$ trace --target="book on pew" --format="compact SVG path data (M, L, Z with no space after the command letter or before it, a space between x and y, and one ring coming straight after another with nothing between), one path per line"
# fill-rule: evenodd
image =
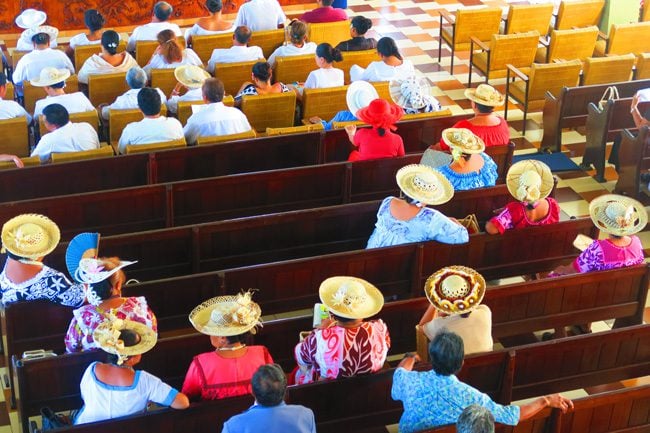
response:
M313 316L312 327L315 328L319 326L323 320L329 318L329 312L326 306L321 303L315 303L313 310ZM303 331L299 333L299 338L302 342L312 331Z
M26 360L39 359L47 357L53 357L58 355L51 350L38 349L36 350L30 350L23 352L22 359L22 360Z
M573 242L574 246L581 251L584 251L593 241L593 239L587 236L582 234L578 234Z

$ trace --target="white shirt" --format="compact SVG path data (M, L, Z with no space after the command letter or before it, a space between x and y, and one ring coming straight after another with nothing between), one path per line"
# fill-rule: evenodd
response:
M138 109L137 95L141 89L130 89L123 94L117 97L115 101L108 106L103 107L102 112L102 118L108 119L110 110ZM162 103L166 103L167 99L165 94L158 87L156 89L161 97Z
M195 89L189 89L186 93L181 96L174 96L170 97L167 101L167 108L170 113L176 113L178 108L178 102L189 101L202 101L202 88L197 88Z
M454 315L443 317L438 317L423 326L423 330L429 340L433 340L438 333L444 328L459 335L463 341L466 355L475 353L493 351L493 341L491 333L492 329L492 319L491 310L485 305L480 305L468 315L470 316L464 318L460 315Z
M207 69L209 73L214 73L216 63L228 63L252 61L265 58L261 48L257 46L233 46L226 49L214 49L209 60Z
M43 50L35 50L26 54L19 60L13 73L13 83L22 85L23 81L39 78L41 70L46 67L53 67L59 69L68 69L72 74L76 73L74 67L71 61L63 51L56 49L47 48Z
M194 113L190 116L184 129L185 139L188 144L193 144L197 142L198 137L209 136L227 135L245 132L252 129L245 115L237 108L225 106L222 102L218 102L196 107L199 111Z
M127 52L125 52L122 62L116 66L111 65L98 54L94 54L85 61L78 73L78 82L87 84L89 79L89 75L96 74L105 74L122 72L126 72L133 67L138 66L136 60Z
M16 50L21 51L33 51L33 43L30 37L34 35L33 34L28 38L26 34L29 30L26 30L21 33L21 35L17 41ZM57 40L50 40L50 48L57 48Z
M647 102L650 101L650 88L646 88L648 89L642 89L638 91L637 90L638 101L639 103L643 102Z
M284 24L286 17L278 1L276 0L250 0L240 6L234 25L234 27L243 26L247 26L252 32L277 29L279 24Z
M200 26L196 23L190 28L185 32L185 41L189 41L193 35L199 36L210 35L229 33L233 33L236 28L237 27L233 26L231 28L223 30L207 30Z
M183 35L178 25L167 21L164 22L153 22L136 27L131 34L128 41L127 48L128 51L134 51L135 47L136 41L156 41L158 33L163 30L172 29L178 38Z
M86 33L82 33L72 37L69 42L70 49L74 49L78 46L91 45L100 45L101 41L101 39L96 40L91 42L88 38Z
M353 65L350 70L351 81L358 81L362 80L371 82L386 81L399 77L407 77L415 73L413 64L410 60L404 59L401 65L397 66L390 66L381 61L377 61L371 62L365 70L357 65Z
M344 85L344 73L342 70L335 68L320 68L311 72L310 73L305 83L304 88L324 88L335 87Z
M66 108L69 114L96 110L95 108L86 96L81 92L73 92L75 93L52 96L47 96L46 98L37 100L35 105L34 116L38 121L38 115L42 114L44 108L55 103L60 104Z
M138 122L134 122L130 123L125 127L119 140L118 147L120 153L124 153L127 145L157 143L166 142L184 138L183 128L180 122L176 119L163 116L155 118L145 118Z
M42 162L48 161L51 153L59 153L83 151L87 150L98 149L100 145L97 133L93 127L89 124L84 122L78 123L69 123L57 129L42 136L31 156L39 156Z
M203 63L194 50L190 49L184 49L182 52L182 60L179 62L167 63L163 56L160 54L153 55L149 63L143 68L150 79L151 76L151 69L174 69L179 66L184 65L191 65L203 67Z
M290 43L279 47L272 53L268 60L268 62L272 68L275 64L275 57L292 56L310 54L315 54L317 46L314 42L305 42L302 47L298 47Z
M8 100L0 99L0 120L4 120L9 119L20 117L26 117L29 124L31 122L32 118L21 105L16 102L12 100Z

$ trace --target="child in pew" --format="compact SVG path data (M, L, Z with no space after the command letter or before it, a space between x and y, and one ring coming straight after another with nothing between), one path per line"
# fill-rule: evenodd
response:
M144 371L135 371L133 367L140 362L142 354L152 349L157 342L157 334L150 328L138 322L118 319L113 316L101 323L94 332L93 339L101 349L109 354L107 363L94 362L88 366L81 380L80 389L84 404L73 424L80 424L99 421L145 412L149 401L165 406L169 406L175 409L186 409L190 404L187 396L179 392L156 377Z

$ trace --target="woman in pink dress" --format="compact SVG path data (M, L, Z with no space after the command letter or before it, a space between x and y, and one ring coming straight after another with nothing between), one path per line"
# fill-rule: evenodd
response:
M348 160L354 161L401 156L405 154L402 138L393 132L397 128L393 125L405 114L401 108L382 99L374 99L368 106L357 111L355 115L360 120L371 125L372 128L357 129L356 125L349 125L345 127L349 140L356 149L350 153Z

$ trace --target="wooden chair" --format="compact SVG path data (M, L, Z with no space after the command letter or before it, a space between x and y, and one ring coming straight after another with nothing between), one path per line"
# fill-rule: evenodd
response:
M211 56L214 49L229 48L232 46L233 37L233 33L222 33L224 34L206 35L192 35L192 48L201 59L204 64L207 64Z
M643 7L640 12L640 21L643 22L650 21L650 2L643 2Z
M166 69L151 69L151 87L158 88L163 91L164 95L169 95L175 87L177 83L177 81L174 75L174 68L170 68Z
M602 40L597 41L594 52L594 56L602 57L608 55L616 55L632 53L634 54L646 52L650 52L650 22L640 22L642 23L620 24L613 24L610 29L609 36L601 35Z
M23 81L23 88L24 108L30 113L34 112L36 100L44 99L47 95L42 87L36 87L31 85L28 81ZM71 75L66 81L66 85L65 89L66 93L73 93L79 91L78 86L78 79L77 75Z
M93 45L80 45L75 48L74 53L74 58L75 70L78 72L88 58L92 57L93 54L97 54L101 53L101 47L98 43ZM126 40L121 39L119 43L118 48L118 52L122 52L126 50Z
M650 78L650 53L639 53L637 55L636 64L633 77L634 80L641 80ZM650 2L647 3L650 4Z
M279 29L275 30L253 32L249 45L255 46L259 46L262 50L265 58L268 58L275 50L277 48L285 42L285 29Z
M109 143L113 146L117 146L123 130L129 123L137 122L143 119L144 117L143 113L138 109L128 109L124 110L109 110Z
M467 51L470 47L471 36L483 42L488 42L494 33L498 35L502 12L500 8L465 9L463 8L457 10L455 15L455 19L444 9L439 9L440 19L440 27L439 50L438 62L441 62L442 52L442 45L443 41L451 48L451 66L450 73L453 74L454 54L456 50ZM444 21L451 24L451 28L443 26Z
M30 52L31 51L26 51L16 50L14 49L11 53L11 62L12 71L15 70L17 64L20 59L26 54Z
M266 128L266 135L270 136L279 135L283 135L303 133L319 131L323 131L325 129L321 123L316 124L312 124L297 126L281 128Z
M245 81L250 81L252 70L252 66L259 61L258 60L252 61L229 63L219 63L215 64L215 69L214 76L222 81L224 85L225 93L228 95L236 95Z
M605 0L563 0L559 6L554 28L557 30L565 30L598 25L605 5Z
M177 113L177 117L181 123L181 124L186 125L187 121L192 114L192 106L198 105L202 105L206 104L202 101L180 101L178 104ZM232 95L225 95L222 101L224 105L232 107L234 106L234 99Z
M0 153L12 154L21 157L26 157L30 155L29 140L29 129L26 117L11 118L13 119L0 120L0 137L2 137L2 142L0 145Z
M214 136L209 136L199 137L197 140L197 145L202 146L234 141L239 140L257 138L257 133L252 129L245 132L233 134Z
M74 123L83 123L81 122L89 123L95 130L97 133L99 130L99 118L97 110L93 110L91 111L82 112L76 113L70 113L69 116L70 121ZM44 121L44 115L39 115L39 133L41 137L48 132L45 126Z
M36 166L40 165L40 156L35 156L33 157L21 157L21 161L23 162L24 167L29 167ZM4 170L17 169L16 164L12 161L2 161L0 164L0 170ZM0 121L1 123L5 121Z
M7 100L15 100L15 88L12 82L7 81L5 87L6 85L6 93L4 99Z
M323 23L312 23L308 24L308 40L318 44L328 42L334 47L343 41L350 39L350 20L346 20L342 21Z
M100 148L91 150L74 152L56 153L51 153L51 163L61 163L108 157L114 156L114 148L103 142Z
M535 60L536 63L550 63L556 60L572 60L577 59L583 61L587 58L592 56L598 37L599 32L598 27L594 26L565 30L551 30L549 41L543 40L540 41L543 46L538 48Z
M591 85L622 82L631 80L634 64L636 60L636 56L632 53L625 55L619 55L603 57L593 57L587 58L584 64L582 76L581 85Z
M385 81L381 81L383 82L371 82L372 86L377 90L379 98L392 102L392 99L390 95L389 86L389 82Z
M503 35L493 34L488 46L472 35L470 45L470 55L468 79L468 87L471 87L472 77L472 70L474 65L485 77L485 83L489 82L490 78L500 78L505 76L507 69L506 65L510 64L518 68L530 67L534 61L540 34L536 30L518 34ZM483 51L475 52L477 48Z
M259 132L264 132L268 127L279 128L293 126L294 122L296 99L296 94L291 91L277 94L253 95L244 95L242 98L241 109L248 119L252 127Z
M276 57L275 62L273 76L275 81L278 81L284 83L305 82L310 72L317 69L315 62L314 54L307 54L305 55Z
M186 143L184 138L180 139L166 142L132 145L127 145L125 148L125 154L144 153L156 152L162 150L174 149L186 147Z
M523 33L535 30L541 35L546 35L550 26L551 20L553 13L553 3L530 5L510 5L507 18L505 22L505 34Z
M319 89L304 89L302 100L302 113L303 123L308 122L311 117L317 116L325 120L329 120L340 111L347 109L346 96L348 86L335 87Z
M92 104L97 107L101 104L109 104L115 101L116 98L130 89L126 81L126 72L118 72L120 73L100 74L95 74L89 75L88 92L89 98Z
M136 61L142 68L148 63L152 56L154 52L159 45L158 41L136 41L135 56ZM186 47L185 46L185 41L183 37L177 37L177 41L182 48Z
M527 113L531 103L540 102L544 101L546 91L556 95L565 86L572 87L578 83L582 64L578 59L566 62L549 64L534 64L524 72L508 64L507 80L506 83L506 97L504 118L507 119L508 107L508 97L512 97L517 102L524 106L524 110L522 134L525 134Z
M350 76L349 72L352 65L356 64L366 69L371 62L380 60L376 50L372 49L373 50L351 51L343 53L343 60L334 64L335 67L344 70L344 83L349 84L350 82Z

